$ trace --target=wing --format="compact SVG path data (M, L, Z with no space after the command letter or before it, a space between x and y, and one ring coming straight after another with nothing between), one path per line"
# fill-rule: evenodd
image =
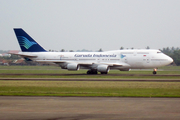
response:
M82 66L94 66L103 65L107 65L111 67L130 67L130 65L126 63L122 62L117 62L113 63L111 62L101 62L93 61L95 62L91 61L82 61L84 62L78 61L69 61L65 60L67 61L63 60L36 60L36 62L50 63L54 63L58 64L67 63L67 64L71 63L75 63Z

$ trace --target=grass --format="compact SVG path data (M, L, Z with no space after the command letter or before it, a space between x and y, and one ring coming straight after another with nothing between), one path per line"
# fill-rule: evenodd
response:
M180 83L178 82L126 82L111 82L107 81L103 82L97 81L82 81L84 82L76 81L0 81L0 95L13 95L34 96L99 96L114 97L112 96L121 97L119 96L124 97L124 96L129 97L180 97Z
M10 81L0 80L0 95L8 95L31 96L99 96L114 97L112 96L121 97L180 97L180 82L135 82L101 81L21 81ZM86 70L74 71L61 70L59 67L51 66L0 66L0 77L3 78L102 78L107 79L105 78L130 79L180 79L180 77L176 76L158 76L156 75L152 76L141 76L142 74L147 75L151 75L153 71L144 71L140 70L130 71L129 72L125 71L122 72L117 70L111 70L109 74L114 74L112 75L86 75ZM176 75L180 75L180 67L163 67L158 71L158 75ZM8 74L19 74L23 73L28 74L36 74L34 75L3 75L3 73ZM50 73L61 74L56 76L44 75L47 74L52 74ZM131 76L127 76L123 74L131 74ZM37 74L45 74L43 75L35 75ZM74 75L68 75L73 73ZM83 74L81 75L76 75L77 74Z

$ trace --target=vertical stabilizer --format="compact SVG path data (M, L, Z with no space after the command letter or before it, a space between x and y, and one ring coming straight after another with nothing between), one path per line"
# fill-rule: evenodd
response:
M16 35L18 41L21 48L22 52L46 52L46 50L40 46L37 42L26 33L23 29L19 28L14 28L14 31Z

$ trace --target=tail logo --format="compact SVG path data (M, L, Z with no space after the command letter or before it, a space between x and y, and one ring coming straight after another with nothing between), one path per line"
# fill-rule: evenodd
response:
M29 41L26 37L22 36L17 36L20 46L22 46L26 48L27 49L28 49L35 44L38 44L35 42Z

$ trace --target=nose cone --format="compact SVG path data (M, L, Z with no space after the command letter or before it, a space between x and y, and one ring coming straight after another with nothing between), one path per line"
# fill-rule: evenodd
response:
M161 65L163 65L163 66L171 64L173 61L174 60L170 57L166 55L164 55L163 59L164 57L164 63L162 60Z
M168 59L169 64L170 64L174 61L173 60L170 56Z

